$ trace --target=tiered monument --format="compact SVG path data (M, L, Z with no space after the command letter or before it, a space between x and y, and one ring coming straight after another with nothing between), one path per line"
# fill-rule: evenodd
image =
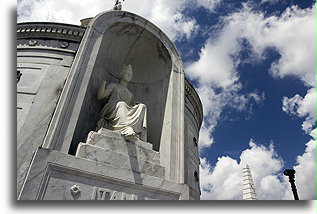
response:
M257 200L256 194L255 187L252 177L249 165L245 165L245 166L242 171L243 173L243 200Z
M192 86L185 78L181 57L171 40L157 27L147 20L130 12L113 10L102 13L91 19L82 20L83 26L53 23L18 23L17 28L18 45L17 50L17 191L17 197L21 200L145 200L149 199L170 200L199 200L200 191L199 184L199 168L198 137L203 115L200 99Z

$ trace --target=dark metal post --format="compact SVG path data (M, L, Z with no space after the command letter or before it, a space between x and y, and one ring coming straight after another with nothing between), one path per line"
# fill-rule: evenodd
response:
M294 197L295 200L299 200L295 183L295 173L296 171L292 169L287 169L284 171L284 175L287 176L289 176L289 181L291 185L291 187Z

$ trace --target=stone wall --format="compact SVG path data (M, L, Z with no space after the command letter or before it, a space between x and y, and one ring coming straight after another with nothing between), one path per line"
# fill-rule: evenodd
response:
M185 80L185 122L184 126L185 140L184 139L185 145L185 182L190 188L190 197L195 200L199 200L200 196L199 168L200 161L199 156L198 142L199 138L199 131L202 123L203 117L202 105L198 95L194 88L188 80Z
M84 28L77 26L53 23L22 23L17 25L17 122L17 189L18 195L20 191L33 156L37 148L43 146L51 121L61 94L64 88L65 82L68 76L75 55L84 32Z

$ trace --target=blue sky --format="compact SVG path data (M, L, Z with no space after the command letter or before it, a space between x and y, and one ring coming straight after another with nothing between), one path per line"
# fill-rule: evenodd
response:
M193 83L201 98L204 110L204 121L199 140L201 164L200 170L202 199L242 199L242 166L249 164L253 175L258 199L292 199L289 184L282 174L285 168L294 168L296 172L296 182L300 199L316 199L316 191L312 191L316 185L316 140L316 82L315 70L316 66L316 9L312 0L243 0L157 0L153 1L127 0L123 3L123 9L140 15L148 19L161 28L174 42L181 54L184 64L186 76ZM114 1L98 0L88 7L86 1L74 2L70 0L62 0L63 4L50 0L40 1L18 1L18 22L31 21L51 21L78 24L80 19L93 16L112 7Z

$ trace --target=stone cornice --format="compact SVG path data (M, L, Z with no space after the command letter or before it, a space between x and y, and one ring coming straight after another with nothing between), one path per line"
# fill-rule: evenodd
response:
M27 22L25 23L18 23L17 26L17 37L18 39L29 38L38 38L55 39L70 40L68 41L80 42L83 36L85 31L85 27L74 25L58 23L44 22Z
M199 122L199 126L201 126L203 119L203 110L201 101L199 97L199 96L194 88L190 82L186 79L185 80L185 96L189 98L192 101L192 105L193 104L197 114Z

